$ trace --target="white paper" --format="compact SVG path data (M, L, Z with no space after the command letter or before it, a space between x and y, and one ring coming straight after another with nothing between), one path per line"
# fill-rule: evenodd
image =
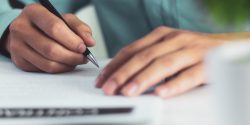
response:
M136 109L132 116L122 117L126 119L103 118L99 118L97 121L95 118L89 119L84 120L80 120L81 123L95 123L99 121L104 122L107 120L106 122L114 123L121 122L127 122L140 121L147 119L152 119L155 111L158 107L157 106L159 99L151 95L144 95L140 97L131 98L120 96L105 96L103 92L99 89L95 89L95 79L99 72L99 70L91 64L79 66L74 71L66 73L58 74L34 73L30 73L22 71L16 68L12 63L7 60L0 58L0 108L7 107L11 108L12 107L111 107L128 106L132 106ZM108 60L100 62L101 66L104 66ZM74 122L78 120L74 120L73 124Z

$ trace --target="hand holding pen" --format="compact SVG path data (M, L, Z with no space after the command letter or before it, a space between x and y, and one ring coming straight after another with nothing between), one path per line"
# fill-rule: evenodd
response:
M71 27L67 22L60 14L55 8L49 1L50 0L39 0L42 5L52 13L59 18L73 31L75 30L71 28ZM87 57L87 59L89 59L95 66L99 68L99 66L96 59L95 59L93 55L89 50L87 47L85 51L84 51L83 55ZM89 29L89 34L91 34L90 32L92 31L90 30Z
M69 14L64 15L63 17L67 23L66 25L64 21L53 14L46 8L39 4L30 4L25 7L20 15L10 24L9 31L6 41L6 50L11 54L11 59L16 66L24 71L39 72L44 71L42 72L55 73L64 72L72 70L78 65L82 64L87 63L87 59L83 53L88 52L86 47L95 46L95 41L92 36L90 27L78 19L75 15Z

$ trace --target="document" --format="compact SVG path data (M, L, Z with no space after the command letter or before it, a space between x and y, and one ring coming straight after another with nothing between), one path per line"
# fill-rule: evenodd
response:
M130 98L122 96L107 96L99 89L95 88L95 79L100 70L95 67L94 65L90 64L79 66L72 72L58 74L32 73L22 71L17 68L7 59L0 57L0 108L49 108L53 107L57 108L74 107L102 108L115 107L133 107L134 109L131 114L119 115L93 116L89 116L65 118L52 118L44 120L45 119L0 119L0 124L5 124L10 123L17 124L44 124L42 125L51 124L96 124L100 123L111 124L134 124L153 121L158 112L160 109L160 99L152 95L143 95L139 97ZM104 60L99 62L103 68L110 60Z

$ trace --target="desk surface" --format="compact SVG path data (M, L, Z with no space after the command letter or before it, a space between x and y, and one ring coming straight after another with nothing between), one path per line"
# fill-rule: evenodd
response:
M213 109L212 104L212 96L210 93L210 86L206 86L195 89L191 92L185 94L171 99L164 100L163 103L163 110L161 113L161 120L160 124L165 125L211 125L211 118Z

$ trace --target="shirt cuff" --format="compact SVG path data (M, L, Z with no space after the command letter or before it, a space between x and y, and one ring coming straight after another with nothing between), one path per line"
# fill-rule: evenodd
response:
M12 11L1 14L0 12L0 54L4 54L3 55L10 58L10 54L7 52L5 47L6 43L5 42L7 38L9 31L8 27L13 20L19 15L21 11L19 10L12 10Z

